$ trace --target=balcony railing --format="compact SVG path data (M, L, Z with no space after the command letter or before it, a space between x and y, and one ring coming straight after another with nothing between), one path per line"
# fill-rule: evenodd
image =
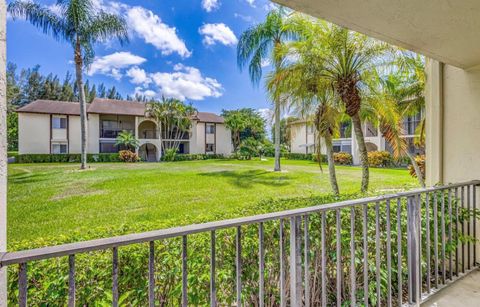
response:
M139 139L158 139L158 134L157 130L143 130L139 132Z
M100 132L100 138L109 138L113 139L117 138L119 134L125 131L130 133L133 134L135 133L134 130L124 129L119 130L101 129Z
M178 274L179 291L173 291L168 298L162 297L162 305L219 305L325 306L358 304L384 306L411 304L418 305L432 293L478 267L476 234L477 208L476 193L480 180L463 183L374 197L234 219L63 245L1 254L0 266L18 265L18 304L27 306L27 292L29 288L28 267L37 261L53 258L68 257L68 274L64 279L68 284L68 306L74 306L77 289L75 264L77 255L98 251L111 250L111 289L113 306L117 306L121 294L119 290L120 271L119 250L135 244L148 243L148 271L144 275L147 280L144 291L150 307L158 303L155 282L160 274ZM179 254L178 268L156 270L156 245L176 241ZM201 289L205 289L203 304L189 301L191 291L202 294ZM209 270L208 284L201 283L198 269ZM177 249L163 249L161 265L167 265L164 259L168 253L176 253ZM195 240L202 236L206 243L203 250ZM217 274L220 267L222 274Z

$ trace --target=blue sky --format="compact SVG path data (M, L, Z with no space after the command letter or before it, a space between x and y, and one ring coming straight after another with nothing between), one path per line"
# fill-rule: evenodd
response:
M272 6L268 0L183 0L141 1L91 0L95 5L107 11L120 14L126 18L130 29L130 43L121 47L115 40L95 47L96 58L86 76L91 82L98 84L103 82L108 86L115 85L123 96L137 92L159 96L163 94L186 100L202 111L219 112L223 109L246 107L265 109L271 107L262 85L256 87L252 86L247 71L240 72L236 63L236 42L242 32L255 23L261 22ZM67 71L73 72L72 58L73 52L69 44L56 41L24 21L8 18L7 33L7 58L21 69L39 64L43 73L53 73L63 77ZM55 1L37 0L42 4L54 7Z

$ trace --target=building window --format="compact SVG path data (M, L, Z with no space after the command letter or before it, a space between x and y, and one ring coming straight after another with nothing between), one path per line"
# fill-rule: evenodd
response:
M65 144L53 143L52 146L51 150L52 154L66 154L67 152L67 145Z
M213 144L206 144L206 152L209 153L215 152L215 145Z
M67 123L67 118L65 117L53 116L52 119L52 128L55 129L66 129Z
M100 145L100 153L117 153L119 150L115 143L109 142L101 142Z
M308 132L309 134L313 134L315 130L315 127L313 125L309 125L308 128Z
M209 134L215 134L215 124L206 124L206 133Z

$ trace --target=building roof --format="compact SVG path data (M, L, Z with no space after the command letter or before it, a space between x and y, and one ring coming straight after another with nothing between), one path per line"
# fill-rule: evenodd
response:
M203 112L197 112L197 113L193 118L194 120L198 120L199 122L218 123L224 123L224 118L220 116L213 113Z
M145 103L132 101L95 98L91 104L87 104L87 112L95 114L109 114L120 115L141 116L145 116ZM56 114L71 115L80 115L80 108L78 102L55 101L49 100L36 100L18 109L17 112L24 113ZM224 123L224 118L213 113L205 112L198 112L192 119L200 122L217 123Z
M107 99L95 98L88 109L88 113L103 114L127 115L138 116L145 116L145 103L139 102L120 100Z
M25 113L54 114L71 115L80 115L80 106L78 102L55 101L49 100L36 100L16 110L18 111L16 112ZM87 106L87 110L90 108Z

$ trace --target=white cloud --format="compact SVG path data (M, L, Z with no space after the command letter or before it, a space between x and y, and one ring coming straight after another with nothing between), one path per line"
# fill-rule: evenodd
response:
M143 96L144 96L148 98L154 98L158 96L156 92L152 90L146 89L148 90L146 90L141 87L136 87L134 92L133 96L138 96L136 95Z
M256 7L255 2L255 0L246 0L246 1L251 7L255 8Z
M237 18L238 18L244 21L245 22L250 23L254 23L255 19L252 16L240 14L238 13L234 13L234 17Z
M269 11L274 10L278 8L278 7L279 6L274 3L270 2L270 3L264 5L264 10Z
M146 85L146 86L152 82L151 78L150 78L144 70L136 66L131 68L125 74L132 79L129 81L135 84L139 84Z
M271 109L267 108L262 108L257 110L263 119L266 121L267 125L271 125L273 120L273 112Z
M261 67L267 67L271 65L271 63L270 59L266 58L267 59L263 59L261 62Z
M160 17L151 11L139 6L130 6L117 1L92 0L92 4L97 10L101 10L112 14L116 14L124 17L128 25L131 36L137 36L144 40L147 43L152 45L157 49L161 51L162 55L169 55L175 53L183 57L189 57L191 53L186 46L185 42L179 37L175 28L163 23Z
M151 44L161 51L162 55L169 55L173 53L177 53L183 57L188 57L192 54L187 48L184 41L177 36L176 29L163 23L158 15L156 15L151 11L141 7L136 6L127 9L126 15L127 23L131 29L148 43Z
M204 36L203 40L204 44L209 45L213 45L217 42L228 46L237 44L238 40L237 38L231 29L223 23L219 23L215 24L205 24L199 28L199 33Z
M221 97L223 88L221 84L215 79L202 76L201 72L197 68L186 66L182 64L176 64L174 67L174 71L170 73L160 72L149 74L154 84L159 87L159 91L163 96L177 98L183 100L187 99L194 100L202 100L208 97Z
M109 75L113 77L118 80L122 77L121 70L129 67L135 65L139 65L145 62L146 60L145 58L135 55L129 52L115 52L115 53L101 57L96 57L93 62L88 69L87 74L91 76L92 75L98 73Z
M210 12L219 8L220 6L220 1L218 0L202 0L202 6L205 11Z

